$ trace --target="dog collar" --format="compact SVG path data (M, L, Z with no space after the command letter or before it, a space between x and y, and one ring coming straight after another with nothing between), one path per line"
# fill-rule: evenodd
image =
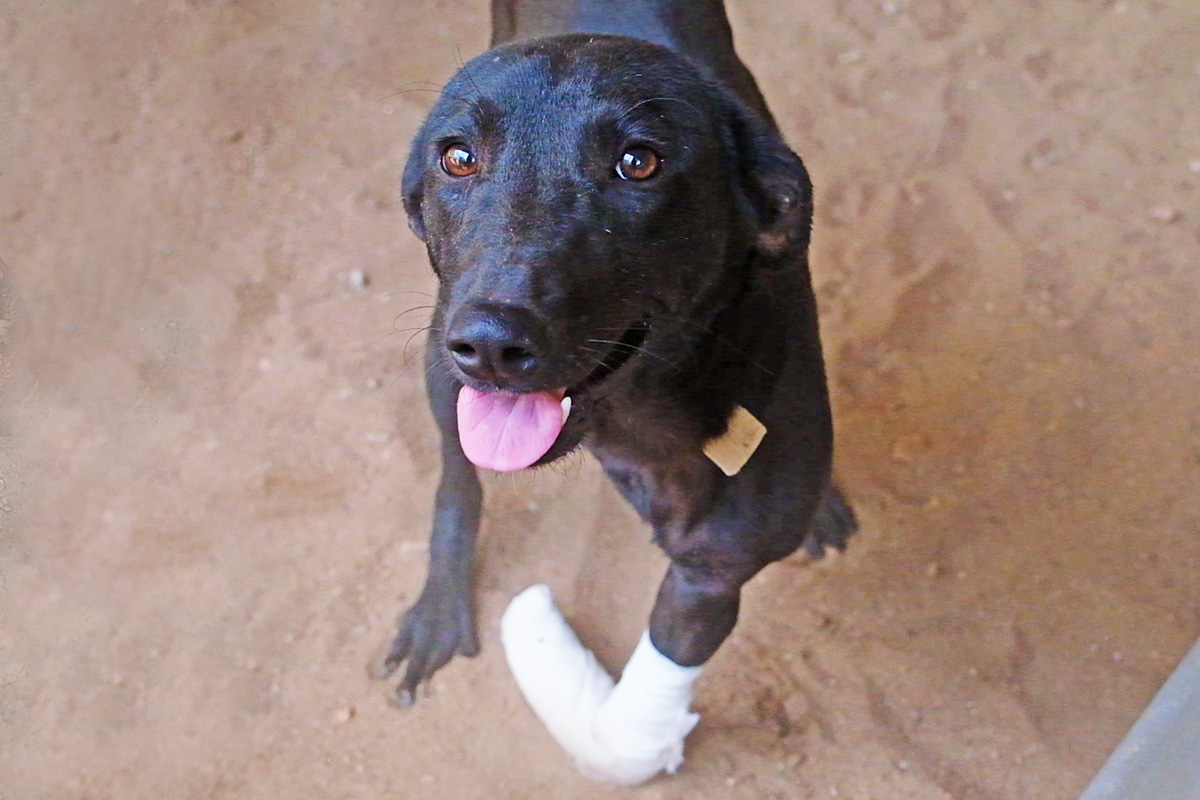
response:
M707 441L703 449L704 454L727 476L734 476L742 469L757 449L766 434L767 429L757 418L741 405L736 405L730 416L726 432L720 436Z

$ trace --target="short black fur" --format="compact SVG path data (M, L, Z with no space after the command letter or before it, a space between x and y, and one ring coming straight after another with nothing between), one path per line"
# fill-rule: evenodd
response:
M651 641L679 665L700 665L714 653L736 622L740 587L763 567L804 547L814 556L843 545L856 524L849 508L830 483L832 428L807 253L812 216L812 187L801 161L784 143L749 73L737 58L719 0L636 0L613 7L597 0L494 0L494 48L468 63L449 84L417 136L403 178L403 200L413 231L425 241L440 286L426 365L429 400L442 435L443 473L436 500L428 579L420 598L405 616L381 671L387 676L408 660L399 691L404 698L456 654L478 652L473 606L473 554L482 496L479 480L459 445L454 402L462 386L522 392L570 387L575 408L544 464L582 445L594 453L621 493L654 528L655 539L672 560L650 619ZM740 474L726 478L703 454L704 442L723 433L735 405L744 406L765 424L769 433ZM503 330L511 370L477 371L466 364L457 331L471 325L490 333ZM623 181L613 168L624 148L646 145L662 156L661 172L645 182ZM479 173L458 179L438 167L443 148L461 141L478 156Z

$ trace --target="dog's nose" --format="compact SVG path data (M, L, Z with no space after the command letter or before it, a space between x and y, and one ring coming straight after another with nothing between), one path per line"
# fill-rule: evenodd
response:
M541 368L547 349L547 339L544 327L530 311L519 307L469 306L457 312L446 333L446 345L453 360L464 373L479 380L505 382L531 378Z

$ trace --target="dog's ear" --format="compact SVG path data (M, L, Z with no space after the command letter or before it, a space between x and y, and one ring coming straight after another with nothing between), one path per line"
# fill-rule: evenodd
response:
M419 136L411 147L410 154L403 173L401 184L401 197L403 206L408 218L410 228L419 239L426 241L426 233L422 208L424 193L425 163L423 142Z
M728 96L726 103L727 128L731 146L736 150L737 174L735 178L741 199L748 207L753 221L755 246L761 254L773 258L797 251L803 252L809 244L813 210L811 181L801 160L788 146L776 128L761 115L734 98Z

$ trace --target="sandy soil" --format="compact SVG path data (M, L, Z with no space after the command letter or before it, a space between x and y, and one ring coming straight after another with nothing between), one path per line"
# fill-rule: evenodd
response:
M416 364L431 277L395 197L407 145L438 84L487 42L483 1L0 0L0 288L13 339L0 353L4 413L0 479L0 798L7 800L630 798L851 798L855 800L1073 800L1200 630L1200 202L1200 9L1193 0L992 3L939 0L736 0L731 7L741 48L818 187L815 261L839 432L838 471L865 524L850 553L817 565L785 561L749 586L741 625L700 680L696 704L704 716L681 775L632 790L605 791L577 777L524 705L503 664L496 619L511 595L546 580L605 663L619 668L640 633L664 562L587 458L538 475L490 479L480 578L482 656L448 666L416 709L399 711L365 669L420 586L437 458Z

